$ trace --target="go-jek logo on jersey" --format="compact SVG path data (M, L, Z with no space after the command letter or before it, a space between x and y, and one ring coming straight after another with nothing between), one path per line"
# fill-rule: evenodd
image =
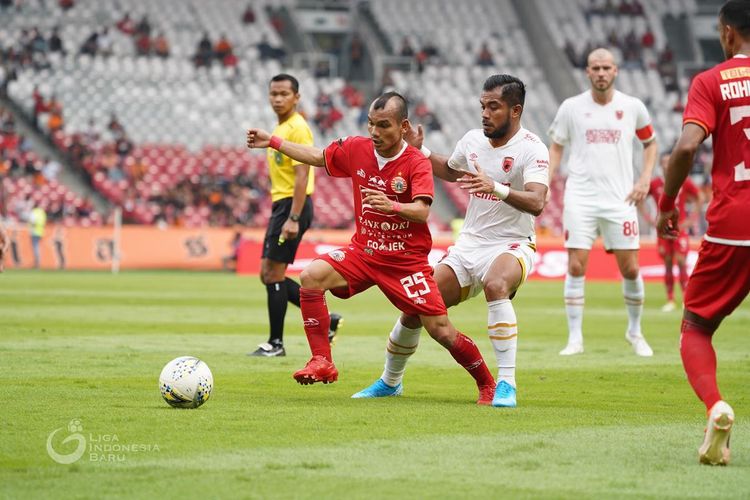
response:
M60 453L53 447L53 440L56 434L64 428L58 428L48 435L46 446L48 455L56 462L62 464L71 464L81 459L86 450L86 438L81 434L83 427L79 419L72 419L68 424L67 429L70 434L66 438L62 440L61 444L65 445L70 442L77 442L77 446L72 452L66 453Z

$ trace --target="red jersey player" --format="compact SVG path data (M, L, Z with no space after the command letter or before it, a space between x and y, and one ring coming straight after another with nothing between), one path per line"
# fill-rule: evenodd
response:
M708 135L712 135L714 154L711 176L713 197L707 212L708 228L699 252L698 260L688 283L684 299L685 307L681 329L680 349L683 363L689 382L707 408L708 418L704 441L699 450L699 461L706 464L725 465L730 461L729 437L734 418L733 409L721 398L716 379L716 355L712 345L712 337L722 320L741 303L750 291L750 159L750 1L730 0L723 5L719 13L720 42L727 60L696 76L691 85L683 118L683 130L671 156L666 174L664 192L659 204L658 232L674 239L679 231L679 216L675 206L676 196L690 169L697 149Z
M687 218L686 203L692 201L695 205L691 213L696 214L700 213L703 199L702 194L689 177L688 177L680 190L676 200L676 206L679 211L679 222L680 230L676 239L662 237L657 234L657 246L659 254L665 264L665 273L664 278L667 296L667 302L662 308L662 312L670 312L675 309L674 296L674 278L673 267L676 262L678 268L680 289L684 292L688 278L686 260L689 249L689 236L685 224ZM656 176L651 182L648 194L658 203L664 190L664 179ZM663 155L662 160L662 166L665 170L669 155ZM655 224L655 220L644 212L644 216L651 224Z
M329 383L337 380L338 372L332 361L330 346L327 339L329 316L324 296L327 289L340 298L347 298L376 285L395 306L405 314L419 316L430 335L447 348L451 354L475 379L480 392L479 404L490 404L494 394L495 382L476 345L451 324L427 258L432 244L429 230L426 223L433 195L432 169L430 163L419 150L407 144L403 137L410 129L405 98L394 92L388 92L375 99L369 108L368 127L370 138L352 137L337 140L324 149L282 140L261 129L248 129L247 146L251 148L271 147L296 160L313 166L325 167L328 175L352 179L356 230L348 247L338 249L318 257L301 274L301 305L304 327L313 356L305 367L293 374L299 384Z

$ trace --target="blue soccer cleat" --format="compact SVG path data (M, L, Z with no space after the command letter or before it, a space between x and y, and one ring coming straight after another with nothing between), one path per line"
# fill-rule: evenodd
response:
M370 386L352 395L351 398L374 398L394 396L400 396L402 393L403 387L401 383L400 383L394 387L388 385L381 379L379 379Z
M497 407L503 407L514 408L517 406L516 399L516 388L505 381L502 381L497 384L494 397L492 402L492 406Z

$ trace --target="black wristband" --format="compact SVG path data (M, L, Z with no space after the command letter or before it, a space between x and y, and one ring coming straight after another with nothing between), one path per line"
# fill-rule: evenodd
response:
M289 217L290 220L294 222L299 222L300 218L300 215L294 214L290 214Z

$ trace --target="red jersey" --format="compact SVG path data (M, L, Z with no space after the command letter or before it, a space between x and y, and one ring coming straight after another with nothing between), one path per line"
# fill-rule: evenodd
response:
M362 189L367 188L384 192L390 199L409 204L417 198L433 198L433 181L431 163L418 149L407 145L393 158L383 158L376 153L371 139L363 137L349 137L332 142L324 151L327 173L334 177L348 177L352 178L356 230L351 240L353 245L360 248L367 254L377 258L411 260L426 260L432 245L431 235L427 224L408 221L395 214L384 214L362 203L364 196Z
M711 242L730 245L750 246L750 59L743 56L735 57L697 75L691 85L682 124L693 123L702 127L708 135L713 135L714 156L712 170L712 184L713 198L707 210L708 227L705 239Z
M698 189L688 176L685 180L678 193L676 201L676 206L679 211L679 221L680 227L685 220L687 215L686 210L686 203L688 199L698 199ZM648 195L652 196L657 205L664 191L664 179L660 177L656 177L651 182Z

